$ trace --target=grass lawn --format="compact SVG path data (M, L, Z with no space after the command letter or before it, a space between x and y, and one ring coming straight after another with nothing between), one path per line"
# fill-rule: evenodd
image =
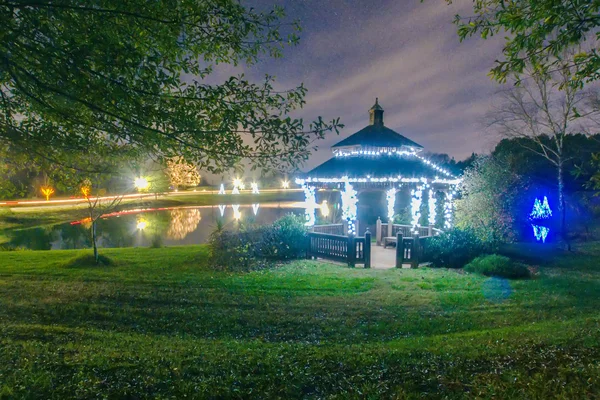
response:
M534 280L511 281L425 268L414 270L362 270L307 261L295 262L274 270L242 274L210 271L206 266L206 247L200 246L147 249L113 249L101 251L115 261L109 267L77 267L68 263L82 251L0 252L0 398L340 398L537 398L594 398L600 391L600 245L588 245L575 255L558 257L553 264L543 265Z

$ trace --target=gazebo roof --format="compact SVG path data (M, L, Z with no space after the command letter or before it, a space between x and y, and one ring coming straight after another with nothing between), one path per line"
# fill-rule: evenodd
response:
M391 154L389 155L350 157L338 156L330 159L307 173L305 177L314 179L321 178L333 178L346 176L350 178L355 178L376 177L381 178L386 177L421 178L433 179L438 178L446 179L454 177L437 169L434 165L417 156L408 154L402 155Z
M383 117L384 110L380 105L377 98L376 101L369 111L370 117L370 124L347 138L332 146L332 149L351 146L360 146L364 148L382 147L393 148L409 147L414 150L418 150L424 147L400 134L384 126Z
M417 143L394 131L382 125L369 125L345 139L332 146L332 148L361 145L367 147L398 147L407 146L421 149L424 147Z

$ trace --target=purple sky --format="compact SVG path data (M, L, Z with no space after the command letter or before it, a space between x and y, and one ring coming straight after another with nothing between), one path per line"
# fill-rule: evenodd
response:
M247 0L244 4L260 9L273 4L284 6L290 19L299 19L303 29L299 46L286 49L283 59L268 59L255 66L242 68L249 77L262 77L266 73L274 75L282 87L291 88L302 82L308 88L307 104L301 114L306 119L311 120L320 115L327 120L338 116L346 126L339 136L332 134L319 144L319 150L302 169L307 170L330 158L329 146L355 132L368 124L368 111L377 97L385 110L384 119L387 126L424 146L426 151L447 153L460 160L475 152L490 151L496 140L484 131L484 119L499 85L488 78L487 74L495 59L500 57L501 43L497 41L473 39L460 43L452 19L457 12L466 17L472 14L472 0L456 0L450 7L442 0L426 0L423 4L418 0ZM221 72L236 73L239 69L231 68Z

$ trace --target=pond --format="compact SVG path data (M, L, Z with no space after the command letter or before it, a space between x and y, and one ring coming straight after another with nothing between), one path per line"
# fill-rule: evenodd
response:
M222 222L226 228L234 228L243 223L269 224L289 213L304 215L304 209L298 207L297 203L269 203L265 204L241 205L226 205L179 207L160 209L132 210L124 211L99 220L97 224L98 247L139 247L200 244L207 242L218 221ZM90 222L82 220L57 225L18 230L12 232L8 246L37 250L72 249L91 248Z

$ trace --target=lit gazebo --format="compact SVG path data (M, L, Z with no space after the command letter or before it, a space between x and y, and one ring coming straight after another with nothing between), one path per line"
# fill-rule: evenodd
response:
M449 171L433 163L419 154L424 148L415 142L385 126L383 119L384 111L376 99L375 105L369 110L370 118L369 125L331 147L334 156L295 181L304 188L307 207L306 211L307 225L314 225L317 205L316 189L341 190L342 216L347 224L347 234L357 234L356 229L358 194L362 191L380 190L386 193L388 222L395 216L396 195L402 187L409 197L408 202L410 206L411 224L416 233L421 225L421 212L424 200L427 207L428 225L432 226L436 220L437 200L443 199L444 228L452 227L453 201L456 186L460 180Z

